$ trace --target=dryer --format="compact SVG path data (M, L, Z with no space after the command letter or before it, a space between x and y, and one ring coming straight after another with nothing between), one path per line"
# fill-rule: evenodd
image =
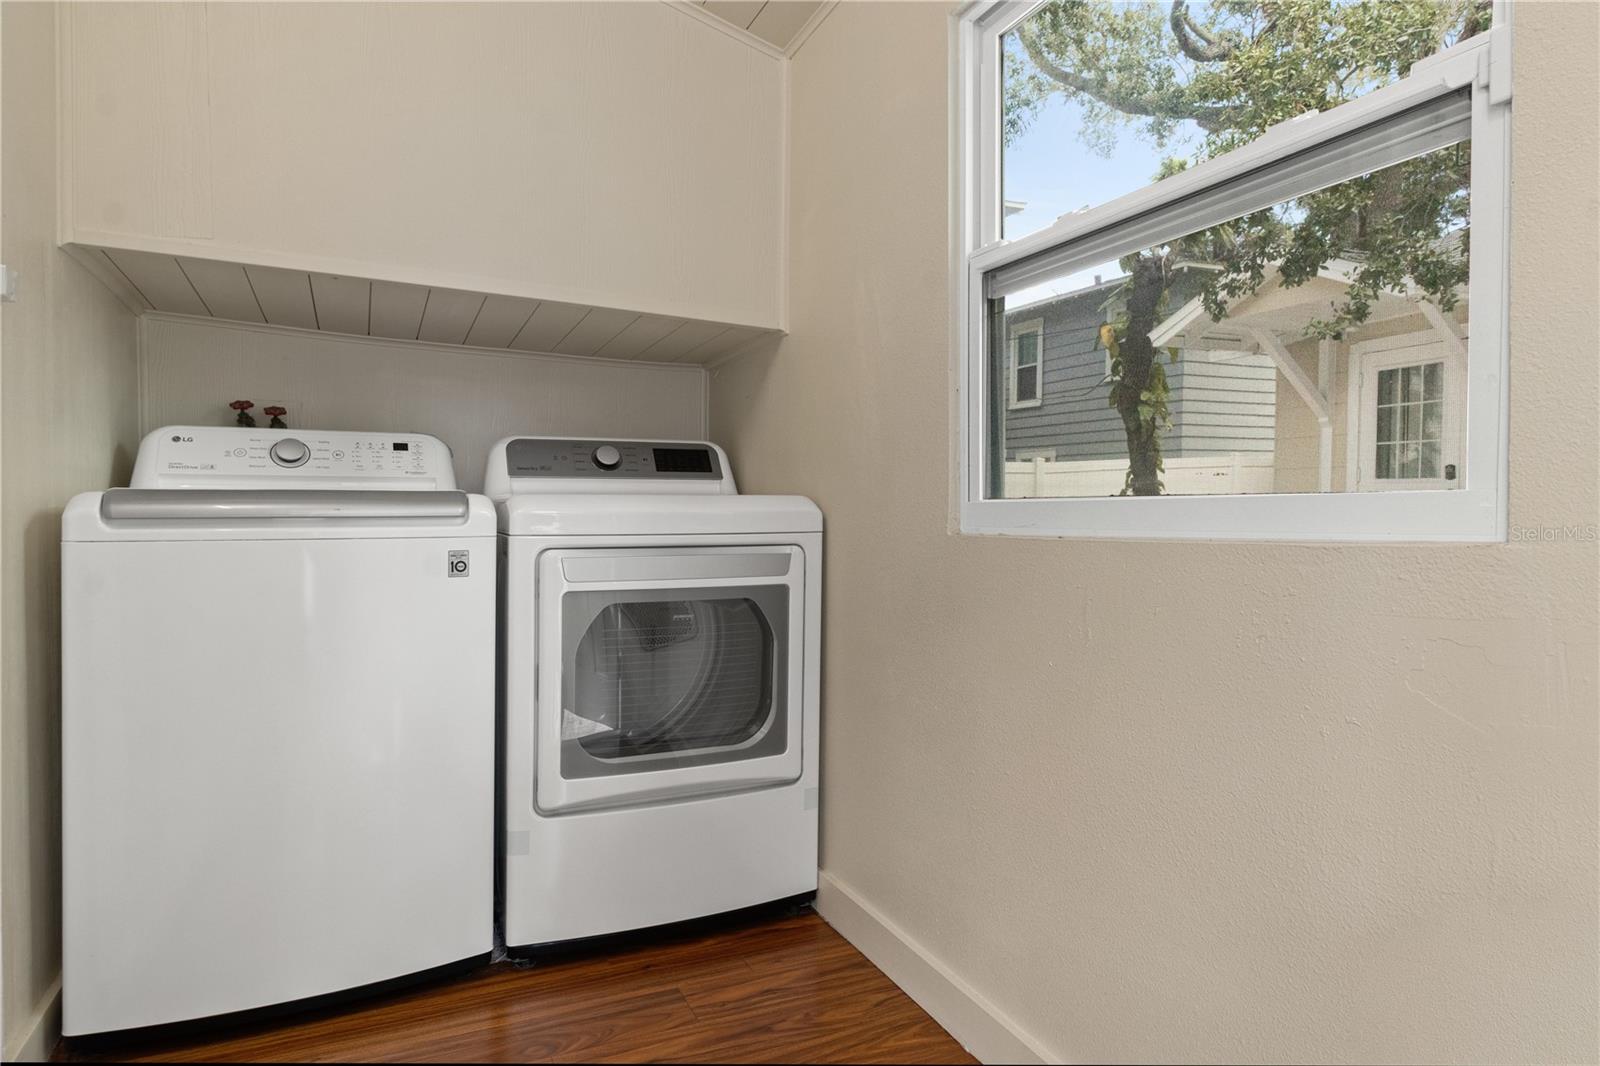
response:
M506 946L516 950L653 926L814 893L817 885L818 734L822 517L814 503L800 496L739 496L725 452L710 443L527 437L503 440L491 451L484 490L497 504L500 535L501 892Z
M488 500L456 490L449 450L427 435L168 426L143 440L130 488L83 494L70 501L62 521L64 1033L78 1035L194 1019L322 996L484 956L493 948L494 518Z

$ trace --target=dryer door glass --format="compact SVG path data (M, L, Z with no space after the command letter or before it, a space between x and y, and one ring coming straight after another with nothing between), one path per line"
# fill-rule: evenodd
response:
M562 776L571 779L735 761L783 753L788 742L786 725L788 588L780 585L757 585L746 588L569 591L563 598Z

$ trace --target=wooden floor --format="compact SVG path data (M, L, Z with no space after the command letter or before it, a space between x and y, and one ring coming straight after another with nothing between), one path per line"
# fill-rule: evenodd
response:
M904 993L811 911L803 914L665 937L544 963L519 966L505 962L413 990L294 1018L184 1038L92 1045L65 1043L56 1051L56 1061L291 1062L295 1061L550 1062L818 1062L969 1063L976 1062Z

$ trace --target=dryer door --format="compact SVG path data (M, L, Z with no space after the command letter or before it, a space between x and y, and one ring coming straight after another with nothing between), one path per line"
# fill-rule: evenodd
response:
M536 805L547 813L652 802L789 783L801 774L804 554L794 545L707 548L553 550L541 556L538 572L539 662Z

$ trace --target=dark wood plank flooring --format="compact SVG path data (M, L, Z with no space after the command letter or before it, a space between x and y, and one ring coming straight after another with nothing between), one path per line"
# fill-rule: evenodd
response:
M308 1014L195 1035L104 1043L63 1042L56 1061L291 1062L754 1062L971 1063L976 1061L896 986L813 912L674 934L529 965L502 963L410 990Z

